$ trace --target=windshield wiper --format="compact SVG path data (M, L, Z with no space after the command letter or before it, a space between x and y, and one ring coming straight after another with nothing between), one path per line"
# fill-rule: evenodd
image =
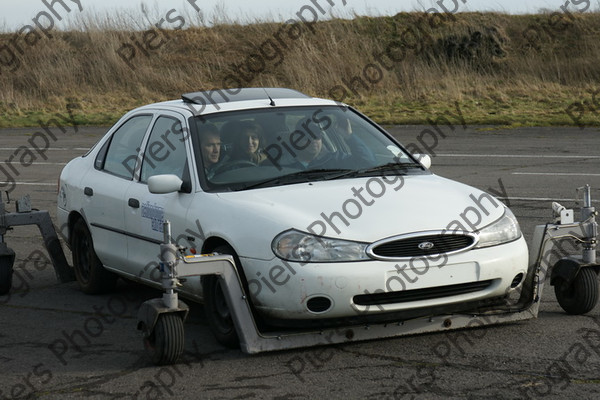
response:
M391 171L396 172L399 170L418 169L423 169L422 165L415 163L397 163L391 162L393 163L389 163L373 167L357 171L356 170L356 175L359 176L372 173L381 172Z
M297 183L316 180L327 180L336 179L342 176L356 172L356 171L348 169L323 169L304 170L272 178L247 185L242 186L237 190L243 190L262 187L267 187L272 185Z

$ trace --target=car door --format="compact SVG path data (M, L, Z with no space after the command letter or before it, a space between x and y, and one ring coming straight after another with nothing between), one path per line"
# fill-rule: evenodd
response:
M126 228L124 221L124 216L126 203L124 199L125 194L133 181L135 161L144 137L153 117L151 114L141 114L130 117L116 128L110 138L103 145L95 159L94 168L89 170L82 180L84 200L83 205L83 212L92 236L96 253L106 267L120 271L127 263Z
M136 178L126 191L125 198L127 205L125 216L126 228L130 234L127 238L128 258L127 272L133 276L144 280L159 281L160 275L158 264L160 249L159 245L163 240L163 222L168 219L171 223L173 238L181 236L185 230L186 222L186 214L194 194L190 163L191 149L187 142L188 136L187 121L178 113L161 112L153 122L151 131L144 145L143 158ZM149 177L162 174L174 174L185 182L181 191L167 194L154 194L149 192L147 182ZM184 240L180 245L186 245Z

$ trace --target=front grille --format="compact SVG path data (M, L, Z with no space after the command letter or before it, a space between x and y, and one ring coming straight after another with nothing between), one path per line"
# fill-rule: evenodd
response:
M377 258L401 258L427 256L454 252L468 248L475 243L475 239L473 236L461 234L443 234L433 234L403 238L381 242L374 244L370 251L373 256Z
M364 306L373 305L379 305L418 301L458 295L463 294L470 293L486 289L493 283L493 280L482 281L428 288L380 293L365 294L354 296L353 300L355 304Z

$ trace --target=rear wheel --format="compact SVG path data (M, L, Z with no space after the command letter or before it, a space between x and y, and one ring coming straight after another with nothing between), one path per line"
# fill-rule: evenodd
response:
M144 338L144 344L146 351L150 356L154 364L160 365L174 364L184 351L184 327L183 320L180 315L173 313L164 313L159 315L155 326L150 336Z
M219 278L215 276L208 276L203 278L202 283L203 287L204 307L209 326L214 335L219 343L230 348L235 348L239 347L239 340L231 313L226 300L223 288L224 282ZM235 252L231 247L224 245L213 249L217 253L233 255L236 259L239 268L239 262L235 256Z
M591 268L581 268L574 280L569 284L562 278L557 280L554 286L555 293L559 304L567 314L579 315L586 313L592 310L598 302L598 288L597 273Z
M90 294L97 294L106 293L114 290L117 280L117 275L105 269L95 252L92 238L85 222L80 218L74 225L72 236L72 244L74 271L77 280L83 292Z

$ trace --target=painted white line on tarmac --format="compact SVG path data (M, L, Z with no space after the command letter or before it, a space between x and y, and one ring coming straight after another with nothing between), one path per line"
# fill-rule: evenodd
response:
M440 153L435 156L448 157L470 157L489 158L487 157L496 158L547 158L570 159L600 159L600 156L596 155L521 155L499 154L460 154Z
M497 197L498 199L503 200L507 200L512 201L510 200L525 201L546 201L567 202L581 202L581 199L569 198L558 198L536 197ZM600 203L600 200L592 200L593 203Z
M27 166L34 165L64 165L68 164L65 162L34 162L32 163L28 163Z
M541 155L537 154L533 155L529 154L525 155L511 154L470 154L448 153L437 153L436 156L447 157L478 157L509 158L550 158L573 159L600 159L600 155ZM91 148L67 148L51 147L44 150L51 151L70 151L74 150L81 151L86 151ZM21 148L19 147L0 147L0 151L15 151Z
M534 172L513 172L512 175L531 175L552 176L591 176L595 177L596 176L600 176L600 174L594 173L556 173Z
M59 148L50 147L45 149L41 149L39 150L48 151L71 151L75 150L80 151L86 151L90 149L89 147L87 148ZM0 151L15 151L23 148L21 147L0 147Z
M14 184L18 185L22 185L41 186L56 186L57 184L56 182L52 183L40 182L15 182ZM1 185L3 186L7 186L8 183L6 182L0 182Z

